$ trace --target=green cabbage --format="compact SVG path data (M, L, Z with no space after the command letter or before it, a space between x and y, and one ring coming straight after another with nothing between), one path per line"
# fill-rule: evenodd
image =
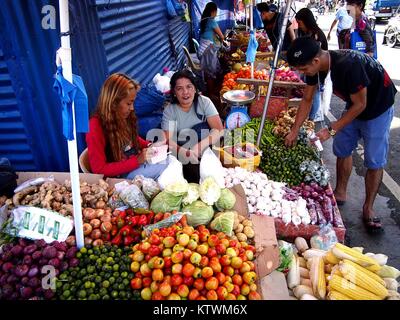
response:
M166 212L170 212L174 210L179 210L182 202L183 196L176 196L166 191L162 191L153 199L151 203L150 210L151 210L156 213L160 212L164 213Z
M211 206L220 198L221 193L221 189L217 183L216 183L215 179L211 177L207 177L200 185L200 189L199 191L200 195L200 199L205 203Z
M229 236L232 236L232 232L234 223L235 213L231 211L227 212L223 212L218 215L211 223L210 225L211 229L223 232Z
M233 208L236 202L236 197L233 192L226 188L225 188L221 190L221 193L220 197L216 203L216 207L221 211L225 210L229 210Z
M187 194L183 199L183 205L188 205L199 199L199 185L195 183L190 183L189 186Z
M184 196L188 191L189 185L187 181L186 180L182 181L176 182L167 186L166 185L165 191L175 196Z
M195 201L189 205L182 208L182 212L190 212L191 214L187 216L187 220L188 224L194 227L198 226L199 225L205 225L209 223L213 217L214 213L212 206L210 206L201 201L197 200L198 201Z

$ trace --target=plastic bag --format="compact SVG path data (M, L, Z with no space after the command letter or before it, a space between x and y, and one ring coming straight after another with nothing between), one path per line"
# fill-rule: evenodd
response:
M42 184L46 182L54 182L54 177L52 174L50 177L46 178L41 177L32 179L30 179L19 185L14 191L14 193L17 193L31 186L41 185Z
M158 194L159 194L161 190L157 182L154 180L150 178L144 178L142 182L142 191L146 198L147 199L150 201Z
M144 195L139 188L139 187L134 184L133 184L131 185L130 185L126 188L120 193L120 198L123 200L125 204L130 206L132 208L138 208L149 209L149 204L147 200Z
M71 219L61 216L56 212L35 207L25 206L20 206L12 210L11 225L4 231L14 236L35 240L42 239L49 243L56 241L65 241L70 234L73 228L73 222Z
M310 240L310 244L312 248L323 250L327 251L328 250L338 242L338 240L335 232L332 225L329 223L321 226L319 231L317 235L312 236Z
M179 212L175 214L174 214L169 217L158 222L154 224L148 225L143 228L147 236L150 236L151 232L156 229L166 228L171 226L178 222L185 215L191 215L191 213L189 212Z
M183 168L182 163L177 160L175 156L169 155L168 158L168 163L169 163L167 167L162 173L160 176L157 181L163 191L168 185L173 184L178 182L182 182L187 181L184 179L183 172Z
M225 188L224 169L219 159L211 149L207 148L203 153L200 163L200 184L208 177L213 177L214 179L221 188Z
M280 264L278 268L277 267L277 271L284 272L288 272L290 266L292 261L293 253L293 248L292 244L289 243L282 240L278 241L280 253L279 254L280 260Z

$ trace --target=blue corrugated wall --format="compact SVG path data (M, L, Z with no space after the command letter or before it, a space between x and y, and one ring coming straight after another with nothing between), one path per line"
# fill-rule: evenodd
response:
M58 0L1 0L0 13L0 157L8 157L17 170L38 171L69 171L67 145L62 134L60 108L59 100L52 88L55 69L55 54L60 45L58 9ZM182 45L188 46L190 24L177 17L168 21L166 13L165 0L107 0L103 1L89 0L69 0L73 72L82 76L88 94L90 111L94 109L100 87L107 76L116 71L125 72L145 85L166 66L173 70L182 67L184 60ZM56 10L56 29L43 30L41 22L44 16L41 12L44 5L53 5ZM85 147L83 135L78 137L78 153Z

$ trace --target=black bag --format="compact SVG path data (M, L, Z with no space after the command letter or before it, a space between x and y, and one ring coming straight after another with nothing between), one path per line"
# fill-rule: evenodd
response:
M17 180L18 176L15 172L15 171L12 167L10 161L6 158L0 158L0 196L4 196L4 195L10 198L14 195L14 191L17 186Z

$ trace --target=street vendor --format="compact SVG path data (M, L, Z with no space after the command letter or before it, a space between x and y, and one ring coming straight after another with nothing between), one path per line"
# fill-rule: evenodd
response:
M268 4L263 2L257 4L257 9L260 13L264 24L264 28L275 51L276 50L279 40L281 24L283 17L282 13L278 12L277 6L273 4ZM282 51L286 51L289 46L291 41L295 40L295 34L290 21L288 21L285 35L282 47Z
M200 45L198 51L199 56L201 56L210 44L215 44L215 38L218 37L222 43L224 40L224 36L215 19L218 10L217 6L214 2L210 2L206 4L206 5L201 17L200 28Z
M374 231L382 228L381 222L373 210L373 205L382 179L383 169L387 162L387 156L389 145L390 126L393 116L393 110L394 98L397 91L391 79L380 63L368 55L357 51L349 50L322 50L318 42L311 38L297 38L292 44L287 53L288 63L306 76L306 86L293 127L285 139L285 144L290 147L295 143L301 126L307 117L310 111L313 94L317 86L318 76L322 77L330 71L334 94L347 102L346 109L339 119L316 133L322 143L333 136L333 152L337 158L337 181L334 193L339 205L343 204L346 200L347 185L352 169L352 152L357 147L359 138L364 140L365 156L364 165L367 169L365 177L366 196L362 211L364 224L369 231Z
M223 134L223 124L216 108L209 98L199 94L195 79L192 73L188 70L183 70L175 73L171 79L171 85L172 103L164 109L161 127L169 144L170 151L178 156L179 161L183 163L183 171L186 179L190 182L198 183L200 178L199 173L199 159L203 151L209 146L217 142Z
M149 178L157 179L167 166L167 163L148 164L147 162L151 157L151 143L141 138L138 134L137 118L134 109L134 101L140 86L138 82L121 73L115 73L107 78L102 87L95 112L89 123L89 131L86 135L90 167L93 173L105 175L107 177L120 177L128 179L132 179L137 175L142 175Z

